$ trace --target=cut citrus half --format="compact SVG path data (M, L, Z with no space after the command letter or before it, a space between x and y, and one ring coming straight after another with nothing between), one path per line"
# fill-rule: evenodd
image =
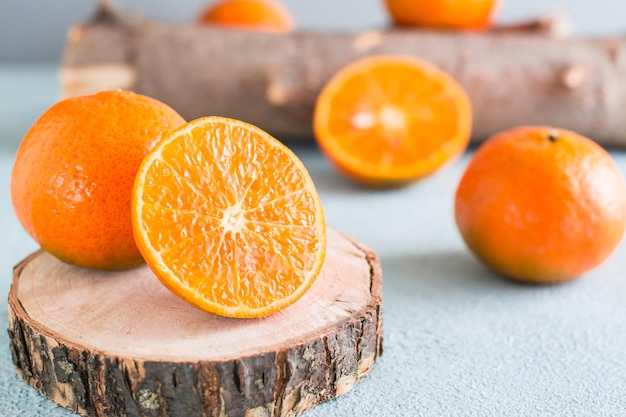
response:
M301 297L318 276L325 257L326 245L326 230L321 202L306 168L291 150L259 128L237 120L219 117L205 117L188 123L165 137L144 159L137 175L133 191L132 214L134 233L139 248L147 263L163 284L179 297L205 311L224 316L245 318L262 317L283 309Z
M317 100L313 120L315 136L321 149L339 170L353 179L367 185L398 185L407 183L433 173L454 157L462 153L467 146L471 133L472 117L471 104L463 88L449 75L431 64L411 57L388 55L366 57L343 68L325 85Z

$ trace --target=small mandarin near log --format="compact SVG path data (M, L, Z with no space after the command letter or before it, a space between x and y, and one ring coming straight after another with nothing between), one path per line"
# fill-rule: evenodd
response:
M491 24L502 0L385 0L385 6L394 24L404 26L443 29L461 29L480 30L488 28Z
M216 25L244 30L255 30L280 33L287 33L293 31L294 27L294 21L289 11L281 3L276 0L220 0L206 6L201 12L198 17L198 23L204 25Z
M604 262L613 252L622 239L626 223L626 187L623 176L610 155L595 142L574 132L550 127L525 126L508 130L495 135L480 146L471 159L459 183L455 197L455 217L458 228L469 249L482 261L495 271L508 278L531 283L555 283L572 280Z

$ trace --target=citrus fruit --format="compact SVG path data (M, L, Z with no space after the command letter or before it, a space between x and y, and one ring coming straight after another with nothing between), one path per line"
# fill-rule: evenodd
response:
M500 0L385 0L385 6L393 22L398 25L435 28L460 29L484 29L490 25L501 2Z
M532 283L554 283L573 279L600 264L612 253L622 238L626 221L626 189L623 177L609 154L595 142L570 131L546 127L529 126L512 129L495 135L478 148L461 179L455 197L455 217L460 233L473 253L494 270L509 278Z
M430 63L410 57L387 55L378 55L357 60L338 71L323 88L317 99L314 111L313 122L315 136L320 147L329 159L340 171L356 181L366 185L377 186L403 185L433 173L449 161L463 152L470 138L472 118L471 104L463 88L450 76Z
M219 25L238 29L257 30L269 32L276 32L283 33L292 31L294 26L293 20L288 10L280 3L274 0L221 0L210 4L203 9L199 15L198 22L201 24L208 24Z
M205 311L224 316L245 318L266 316L293 303L303 295L317 277L325 257L326 233L322 205L313 183L301 161L289 149L261 129L241 121L216 116L197 119L170 133L150 152L140 167L134 187L132 205L132 218L137 243L149 266L164 285L184 300Z
M122 269L142 264L142 257L134 242L130 212L130 198L136 172L143 158L154 143L166 132L184 123L182 117L165 104L148 97L125 91L109 91L86 96L79 96L59 101L42 114L26 134L17 151L11 178L11 198L16 216L28 233L46 250L65 262L88 268L107 269Z

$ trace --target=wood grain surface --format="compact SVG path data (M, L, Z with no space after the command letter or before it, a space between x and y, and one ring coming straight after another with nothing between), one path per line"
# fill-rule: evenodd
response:
M327 259L319 277L303 298L283 311L262 319L233 319L207 314L185 303L165 289L146 267L120 272L93 271L65 264L43 251L36 252L16 267L9 298L9 332L14 362L21 377L56 403L87 416L289 416L296 415L317 404L345 393L367 374L382 351L381 272L377 257L373 252L336 231L329 230Z

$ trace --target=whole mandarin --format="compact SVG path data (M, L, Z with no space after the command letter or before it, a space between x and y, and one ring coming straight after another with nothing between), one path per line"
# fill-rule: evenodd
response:
M27 133L18 148L12 172L10 188L12 202L16 216L26 230L43 248L63 261L83 267L99 269L123 269L140 265L143 260L133 238L130 206L132 186L141 161L161 136L185 122L179 114L160 101L128 91L108 91L90 95L73 97L59 101L42 114Z
M455 198L455 217L458 228L469 249L488 266L504 276L521 281L535 283L554 283L571 280L599 265L608 258L621 241L626 226L626 186L622 174L607 151L593 141L570 131L548 127L527 126L504 131L489 139L477 149L459 183Z

